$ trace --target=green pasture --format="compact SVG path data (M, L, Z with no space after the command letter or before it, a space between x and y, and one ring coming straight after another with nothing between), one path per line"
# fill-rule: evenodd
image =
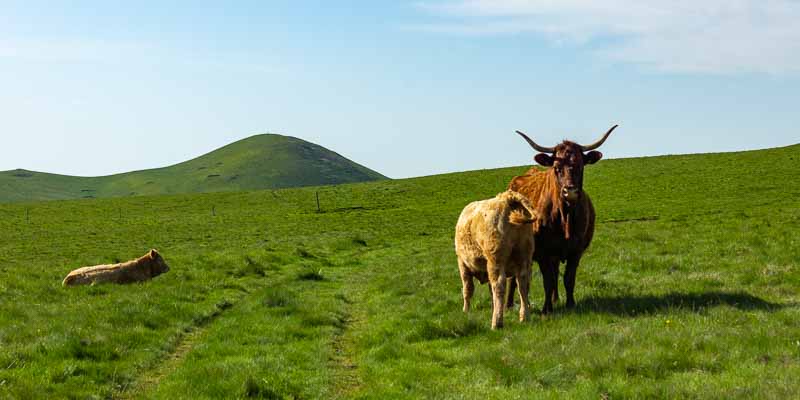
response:
M479 285L470 315L461 312L461 284L453 250L453 226L464 204L502 192L509 180L527 166L407 179L312 188L5 204L0 206L0 399L102 398L185 399L249 398L288 399L369 398L503 399L554 398L798 398L800 392L800 145L752 152L607 160L586 169L586 187L598 212L597 234L579 269L576 288L577 309L567 311L558 303L554 315L519 324L515 312L507 312L504 330L490 331L489 288ZM68 271L81 266L125 260L142 255L151 247L160 250L172 271L144 284L62 288L61 281ZM541 276L536 272L531 286L533 307L542 306Z

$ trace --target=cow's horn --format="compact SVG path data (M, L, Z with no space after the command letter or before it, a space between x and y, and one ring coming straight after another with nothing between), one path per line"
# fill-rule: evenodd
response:
M601 146L612 132L618 127L618 125L614 125L614 126L610 128L600 140L587 146L581 146L583 152L587 152L593 150L594 150Z
M531 147L540 152L547 153L554 153L556 148L552 147L546 147L539 145L522 132L518 131L516 131L516 133L523 137L528 143Z

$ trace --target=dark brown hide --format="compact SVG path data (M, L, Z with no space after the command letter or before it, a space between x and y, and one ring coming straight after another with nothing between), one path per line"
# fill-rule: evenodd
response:
M539 265L543 278L545 300L542 310L543 315L552 312L553 304L558 301L558 284L559 266L561 262L566 262L564 281L567 299L566 306L571 309L575 304L574 295L575 277L581 257L590 244L594 233L595 212L588 194L583 191L583 169L585 164L592 164L602 158L602 154L596 151L583 153L581 146L567 140L555 147L553 154L541 153L536 155L535 160L540 164L551 167L543 170L533 167L525 175L514 177L509 185L509 189L523 194L531 201L540 219L534 224L535 250L533 258ZM514 281L511 283L507 306L513 306Z

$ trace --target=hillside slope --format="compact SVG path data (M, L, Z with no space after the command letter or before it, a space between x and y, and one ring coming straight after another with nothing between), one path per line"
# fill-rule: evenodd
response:
M99 177L77 177L21 170L0 172L0 202L11 202L64 199L118 197L127 196L253 190L351 183L387 179L378 173L351 161L332 151L320 146L297 138L265 133L241 140L194 159L168 167Z

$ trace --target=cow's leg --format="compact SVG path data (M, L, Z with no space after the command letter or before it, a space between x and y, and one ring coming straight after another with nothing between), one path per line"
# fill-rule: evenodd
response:
M560 260L554 258L551 262L553 273L551 276L552 281L552 291L551 295L553 305L557 304L559 300L558 287L558 282L560 266Z
M526 268L520 267L516 277L516 281L519 285L520 309L519 317L521 322L527 321L530 315L529 290L531 275L530 267ZM509 294L513 297L513 292Z
M465 313L469 311L470 307L470 302L474 292L474 286L473 279L472 275L469 270L463 262L459 258L459 266L460 274L462 282L463 306L463 310Z
M566 308L575 308L574 291L575 286L577 269L579 264L580 258L576 257L577 258L572 258L567 261L564 277L564 283L567 297L566 302Z
M493 305L491 329L503 328L503 317L505 298L504 298L506 282L506 278L504 269L497 265L496 260L487 260L487 266L488 274L493 296L492 301Z
M539 260L540 271L542 272L545 299L545 303L542 310L542 314L550 314L553 310L553 306L558 300L557 288L558 282L558 271L559 261L557 257L546 257Z
M518 285L516 280L512 278L508 280L508 289L506 307L508 309L512 309L514 306L514 302L515 292L517 291L517 287Z
M553 279L551 279L551 275L553 274L552 267L550 264L549 259L546 258L538 260L538 262L542 278L544 293L544 302L543 307L541 313L545 315L552 312L553 308L552 299L552 293Z

